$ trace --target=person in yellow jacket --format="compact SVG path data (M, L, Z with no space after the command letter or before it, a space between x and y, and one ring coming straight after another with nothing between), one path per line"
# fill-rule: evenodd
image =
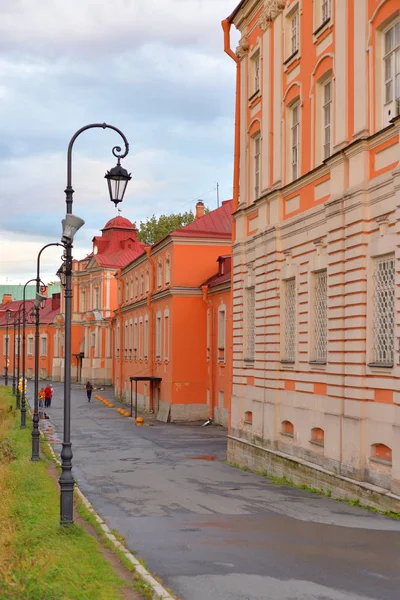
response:
M44 407L45 393L43 388L39 391L38 395L39 403L39 407L42 408Z

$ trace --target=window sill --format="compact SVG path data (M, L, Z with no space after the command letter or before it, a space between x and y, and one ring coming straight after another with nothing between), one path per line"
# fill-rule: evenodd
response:
M295 361L293 360L281 359L280 363L283 365L290 366L295 364Z
M320 447L324 447L324 442L323 442L316 440L309 440L309 443Z
M283 64L286 69L295 59L300 58L299 55L299 49L297 49L297 50L293 52L284 60Z
M378 457L372 456L374 457L369 457L369 459L372 463L373 462L387 466L392 467L392 461L386 460Z
M252 425L252 421L244 420L244 424L251 425Z
M294 439L294 434L289 433L285 432L280 432L281 435L287 437L292 438L290 439Z
M331 17L330 17L324 21L317 27L313 33L313 35L316 39L317 38L327 29L330 24L331 20Z
M320 361L314 360L316 361L309 361L309 364L312 365L316 365L316 366L320 365L322 366L327 365L327 361Z
M366 365L370 368L385 369L390 369L394 367L394 364L392 363L388 364L380 363L369 363Z

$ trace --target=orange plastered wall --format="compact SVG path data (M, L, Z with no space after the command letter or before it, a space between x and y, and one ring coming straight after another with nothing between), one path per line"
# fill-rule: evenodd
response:
M173 313L171 323L173 327L173 335L171 339L174 359L172 374L172 402L176 404L193 404L206 403L207 372L206 363L206 306L201 296L193 297L174 297L173 302Z
M229 239L225 245L218 245L212 246L192 244L176 245L174 249L174 267L172 273L173 280L172 285L179 286L198 287L208 278L215 274L217 270L217 260L219 256L226 254L231 254L231 245Z

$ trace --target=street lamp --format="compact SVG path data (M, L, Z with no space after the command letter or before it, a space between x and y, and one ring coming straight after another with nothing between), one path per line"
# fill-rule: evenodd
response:
M20 333L21 315L22 303L18 309L15 313L13 321L14 338L14 342L13 371L13 376L12 391L13 395L16 395L16 409L20 409L20 397L19 384L20 362ZM17 330L18 332L18 340L16 341ZM16 363L16 356L17 358L17 366Z
M120 165L120 160L126 157L129 151L129 144L124 134L114 126L103 123L95 123L83 127L74 134L69 143L67 155L67 185L65 190L66 198L66 217L63 223L62 241L65 247L64 263L65 267L65 329L64 352L64 417L63 438L61 456L61 467L62 471L59 480L61 494L60 503L60 521L61 525L73 523L73 501L74 479L72 475L72 452L70 432L71 424L71 330L72 308L72 257L73 237L75 233L83 223L68 221L69 216L73 217L72 213L73 195L74 191L72 187L72 148L77 137L86 130L94 128L112 129L120 135L125 145L125 152L121 154L121 147L116 146L112 149L112 153L117 159L117 166L107 172L105 176L108 182L110 200L116 205L123 200L127 184L131 177Z
M33 416L32 439L32 450L31 461L36 461L40 460L39 445L40 432L39 431L39 401L38 397L39 389L39 339L40 317L39 309L42 302L47 298L39 293L41 280L40 279L40 260L43 251L49 247L54 246L64 246L60 243L56 242L47 244L39 251L37 258L36 289L36 294L34 302L35 316L35 352L35 359L34 394L34 405Z
M12 311L8 309L6 312L6 335L5 356L5 385L8 386L8 371L9 361L8 356L9 344L8 331L9 333L8 326L12 315Z
M23 321L22 344L22 386L21 393L22 391L21 412L21 423L20 428L26 428L26 401L25 378L26 352L26 323L27 319L26 312L26 289L27 285L36 279L30 279L25 283L23 290L23 301L22 305L23 309Z

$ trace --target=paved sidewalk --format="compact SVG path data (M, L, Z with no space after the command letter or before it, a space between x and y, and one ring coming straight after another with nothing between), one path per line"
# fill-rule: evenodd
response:
M116 528L127 540L128 546L146 560L148 567L184 600L398 600L400 585L400 522L342 503L285 486L277 485L262 477L230 467L224 463L226 442L225 433L221 428L166 424L155 421L152 426L136 427L131 419L120 416L116 410L107 407L95 399L88 405L83 386L72 385L72 441L74 473L82 490L111 528ZM54 383L55 395L49 410L54 448L59 452L62 435L62 385ZM112 389L98 393L112 400Z

